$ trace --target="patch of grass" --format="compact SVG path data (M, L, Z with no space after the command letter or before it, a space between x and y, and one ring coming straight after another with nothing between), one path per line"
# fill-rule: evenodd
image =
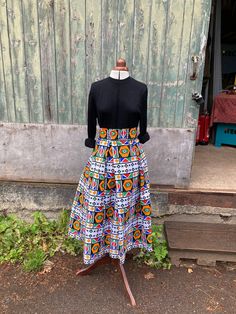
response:
M68 212L69 211L63 210L58 220L57 221L53 220L53 221L48 220L42 212L36 211L33 215L34 219L33 223L27 223L14 215L0 216L0 263L7 262L20 262L23 266L23 270L30 271L34 270L37 271L41 269L46 259L53 256L57 251L74 255L79 254L82 250L82 245L81 241L75 241L74 239L67 237L69 217Z
M133 259L140 263L144 263L150 266L151 267L169 269L171 268L171 264L170 259L168 255L168 249L167 242L164 236L164 225L162 224L160 225L153 225L152 229L153 247L153 252L147 252L146 250L142 249L141 249L139 253L133 257Z
M67 253L74 256L83 252L83 245L82 241L79 241L67 236L69 219L69 214L67 210L63 210L58 220L48 220L42 212L38 211L34 212L33 216L34 220L33 223L27 223L14 215L0 216L0 263L7 262L19 262L22 264L24 271L39 271L43 266L46 260L51 257L57 252ZM163 230L164 225L153 226L153 252L147 252L143 249L140 249L139 254L134 256L134 260L140 263L144 263L152 267L169 269L171 265L168 255L167 243L164 237Z
M23 269L26 271L35 271L39 270L42 266L47 256L43 250L39 248L34 249L34 250L27 253L23 262Z

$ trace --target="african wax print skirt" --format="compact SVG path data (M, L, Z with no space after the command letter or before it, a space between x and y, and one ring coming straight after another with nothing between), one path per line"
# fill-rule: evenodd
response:
M152 212L149 188L150 188L147 160L143 147L137 136L137 127L117 129L105 128L100 127L99 134L92 152L81 174L73 202L70 217L68 234L69 236L83 241L83 260L84 264L92 264L104 255L108 255L112 258L118 258L121 264L125 263L126 252L134 248L142 248L146 251L153 251L152 242L151 211Z

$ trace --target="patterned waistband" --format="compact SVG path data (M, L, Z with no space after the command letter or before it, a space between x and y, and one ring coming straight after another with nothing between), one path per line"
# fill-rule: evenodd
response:
M123 128L117 129L119 128L114 129L110 128L105 128L103 127L99 129L99 137L103 139L115 140L120 139L135 139L137 136L137 127L129 128Z

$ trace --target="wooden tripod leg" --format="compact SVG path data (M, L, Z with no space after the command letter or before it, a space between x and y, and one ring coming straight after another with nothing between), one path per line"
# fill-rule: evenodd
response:
M117 264L119 264L119 268L122 275L123 280L125 287L126 290L130 299L131 303L132 306L136 306L136 302L133 295L129 285L125 270L123 265L119 263L119 261L118 259Z
M119 260L114 260L109 257L109 255L106 255L95 262L89 266L83 269L79 269L76 273L76 275L87 275L90 271L98 266L98 265L110 263L115 264L117 264L122 275L123 280L125 287L126 290L130 299L132 306L136 306L136 302L134 298L128 282L128 281L123 264L120 264ZM128 257L131 258L131 257L132 256Z
M81 269L77 270L76 275L87 275L90 271L98 266L98 265L110 263L111 261L110 257L107 255L99 259L95 262L89 266L83 269Z

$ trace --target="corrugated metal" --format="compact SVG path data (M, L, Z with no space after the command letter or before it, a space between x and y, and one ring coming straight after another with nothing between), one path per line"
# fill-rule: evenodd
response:
M149 96L148 125L158 127L191 127L196 125L198 109L191 99L191 93L196 90L200 91L204 58L204 52L207 36L211 4L211 0L75 0L24 0L20 1L9 0L0 2L0 45L0 121L28 123L86 124L87 95L91 82L108 76L118 57L125 58L132 76L148 84ZM192 73L192 55L200 55L200 75L196 81L190 81L189 77Z

